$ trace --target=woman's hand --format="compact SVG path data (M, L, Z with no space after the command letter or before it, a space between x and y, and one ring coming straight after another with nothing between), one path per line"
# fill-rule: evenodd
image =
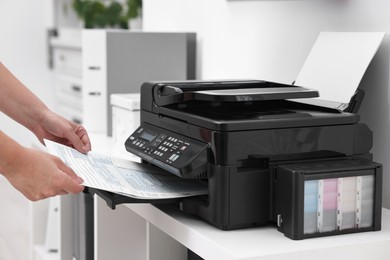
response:
M49 110L43 112L41 118L35 128L31 130L35 133L35 134L41 143L43 143L43 139L46 139L72 147L79 151L79 152L86 153L91 150L91 144L87 133L84 127L80 125L70 121L56 114Z
M85 188L80 184L84 181L77 176L74 172L57 157L34 149L23 147L0 131L0 143L2 147L0 151L0 173L4 175L12 185L30 200L34 201L58 195L71 193L75 194L81 192Z
M74 193L78 193L82 191L84 187L80 184L83 181L68 167L58 158L46 153L23 147L0 130L0 174L2 174L9 180L11 184L28 198L33 201L61 194ZM0 62L0 111L12 118L33 132L43 144L43 139L55 141L74 148L83 153L86 153L91 150L91 144L87 132L82 126L72 122L54 113Z

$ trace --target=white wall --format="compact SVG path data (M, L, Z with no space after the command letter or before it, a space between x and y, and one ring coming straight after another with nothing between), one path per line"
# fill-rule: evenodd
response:
M144 30L161 30L194 31L198 33L199 42L198 51L198 78L207 79L254 78L290 83L295 79L309 51L320 31L381 31L390 32L390 0L264 0L252 1L202 0L144 0L143 26ZM374 133L374 159L384 164L384 205L390 209L390 162L389 158L390 150L390 125L388 103L389 73L388 69L389 55L389 41L386 41L375 61L375 67L379 69L379 75L370 74L370 78L375 82L361 109L363 123L367 122Z
M46 18L45 0L32 1L30 0L14 0L10 1L0 0L0 61L5 65L28 87L43 100L50 105L52 98L50 75L46 63L47 56L45 24L47 23ZM4 114L0 113L0 122L1 130L26 146L29 145L30 134L27 130L8 118Z
M199 59L202 65L197 76L204 78L241 78L246 77L259 78L289 83L294 80L304 60L320 30L333 28L338 22L338 15L345 6L345 1L323 1L319 0L303 1L277 1L237 1L215 0L168 0L164 1L152 0L144 0L144 30L190 30L197 31L201 42Z

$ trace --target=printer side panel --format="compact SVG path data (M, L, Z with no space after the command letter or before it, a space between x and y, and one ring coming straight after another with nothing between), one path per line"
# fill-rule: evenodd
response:
M364 155L369 154L372 142L372 135L368 128L363 127L359 124L353 125L325 126L318 127L296 128L274 129L270 129L247 131L224 132L220 133L215 132L215 144L221 144L212 146L214 154L216 158L216 164L229 165L236 164L240 161L248 159L250 156L277 157L289 157L292 155L323 151L328 151L340 153L348 156L355 155Z
M235 166L227 166L209 165L208 171L209 175L208 183L209 187L209 192L206 204L202 198L193 198L183 199L181 205L182 210L188 213L197 215L213 225L223 230L228 230L258 226L263 226L269 224L270 220L270 173L268 169L262 169L253 167L243 168Z

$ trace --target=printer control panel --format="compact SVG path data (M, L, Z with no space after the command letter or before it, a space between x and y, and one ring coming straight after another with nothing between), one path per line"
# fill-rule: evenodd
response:
M144 160L179 176L189 178L194 178L202 171L206 171L207 159L207 148L208 144L190 138L158 127L147 124L142 124L125 142L126 150L140 157Z

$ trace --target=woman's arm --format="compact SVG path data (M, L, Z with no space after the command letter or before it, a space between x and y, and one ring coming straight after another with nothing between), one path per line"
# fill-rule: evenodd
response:
M58 142L75 148L79 151L85 153L91 150L91 146L90 141L86 131L82 126L65 119L49 110L45 104L26 87L0 62L0 111L1 111L33 132L42 143L44 138Z
M0 131L0 174L4 175L12 185L29 199L34 201L57 195L80 192L85 188L81 185L82 180L67 166L57 157L52 155L22 146L5 134ZM86 131L82 126L68 120L54 113L37 97L26 87L0 62L0 110L33 132L43 144L43 139L47 139L61 143L75 148L79 151L85 153L91 150L90 140Z

